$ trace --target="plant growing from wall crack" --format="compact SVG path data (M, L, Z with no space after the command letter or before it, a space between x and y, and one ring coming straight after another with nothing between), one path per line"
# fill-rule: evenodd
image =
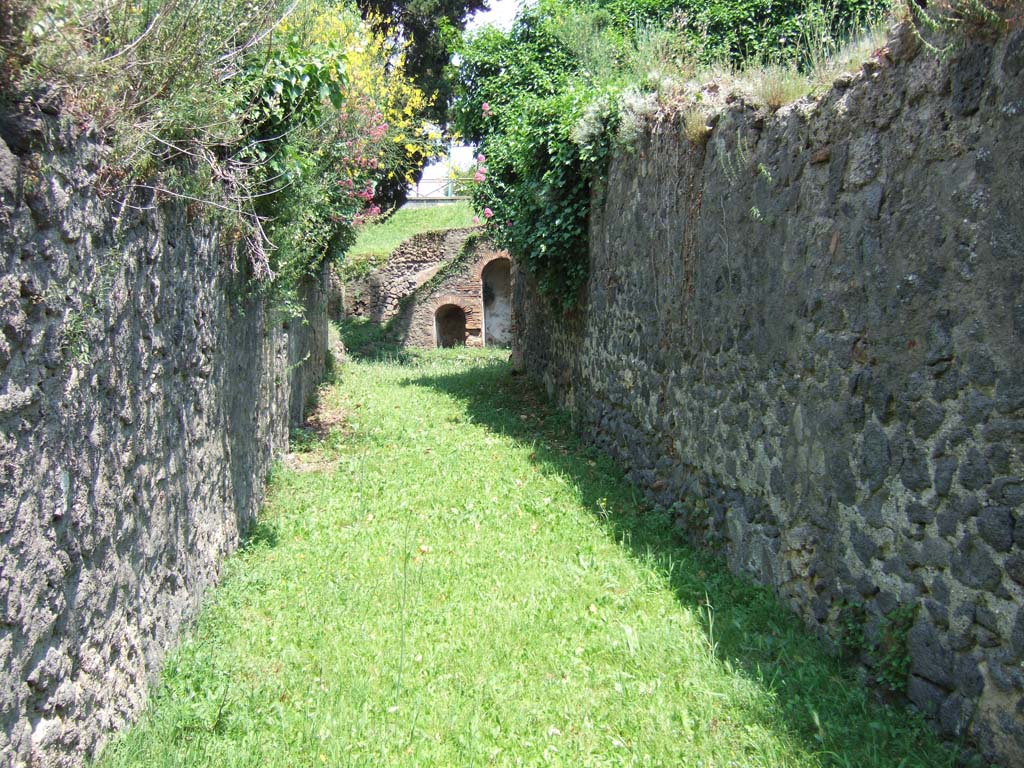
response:
M905 693L909 673L910 661L908 646L908 634L916 618L918 606L914 604L900 606L885 614L872 616L865 605L859 602L843 602L839 609L840 645L846 653L863 661L871 669L876 680L881 686L895 693Z

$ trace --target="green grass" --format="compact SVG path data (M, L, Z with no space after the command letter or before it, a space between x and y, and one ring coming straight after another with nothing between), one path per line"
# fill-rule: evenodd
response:
M300 465L275 471L264 516L241 552L232 557L190 636L171 655L143 719L107 749L98 765L112 766L715 766L951 766L955 759L913 714L878 704L853 671L835 662L768 593L676 541L668 514L650 509L608 460L577 443L564 414L551 410L526 379L511 375L503 352L447 350L388 361L350 361L320 399L322 407L347 413L345 424L311 445L305 435Z
M385 262L395 248L414 235L426 232L473 226L473 212L468 201L412 208L404 206L380 224L369 224L361 229L354 245L346 254L342 267L342 277L348 279L363 275L373 268Z

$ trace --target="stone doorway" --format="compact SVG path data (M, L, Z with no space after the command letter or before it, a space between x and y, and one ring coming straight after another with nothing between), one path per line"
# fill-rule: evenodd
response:
M447 348L466 345L466 314L463 308L453 304L447 304L438 308L435 314L436 343L438 347Z
M488 263L483 270L481 276L484 311L484 346L510 346L512 339L511 264L509 259L499 258Z

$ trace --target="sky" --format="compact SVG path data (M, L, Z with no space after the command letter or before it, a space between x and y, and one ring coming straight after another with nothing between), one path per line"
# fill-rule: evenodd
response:
M476 13L467 23L467 31L473 31L487 25L493 25L505 30L509 29L519 8L524 0L490 0L488 10ZM421 188L426 192L431 188L437 187L439 181L447 178L448 166L446 159L431 165L424 169L423 178L421 182ZM474 151L471 147L456 147L452 157L457 167L464 167L473 163Z
M489 10L476 13L469 21L467 25L467 30L474 30L486 25L494 25L506 31L510 28L515 15L523 0L489 0Z

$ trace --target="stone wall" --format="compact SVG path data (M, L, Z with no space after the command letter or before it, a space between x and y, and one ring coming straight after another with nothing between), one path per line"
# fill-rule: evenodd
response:
M97 173L105 148L55 116L28 109L0 117L0 528L0 765L73 766L94 752L110 733L137 715L164 656L218 574L222 558L235 547L260 506L271 460L287 443L289 417L298 418L323 365L326 322L323 290L311 283L304 291L308 322L279 319L247 291L246 274L236 266L237 247L185 205L105 188Z
M969 730L968 739L1007 765L1024 765L1024 233L1024 31L994 45L972 43L944 62L917 50L911 37L900 35L856 76L843 76L819 101L803 100L770 116L737 100L717 116L706 147L689 142L680 123L662 125L613 162L605 196L593 202L590 236L590 275L579 310L567 317L552 312L524 273L516 279L517 355L571 411L582 433L622 462L655 502L676 510L681 531L721 549L730 566L768 584L813 627L835 638L843 617L865 613L868 641L901 606L917 607L907 638L909 696L951 740Z
M477 240L468 246L467 251L455 260L444 265L432 279L426 282L402 301L402 308L391 324L390 330L404 345L423 348L433 348L437 346L435 319L439 310L447 306L459 307L465 315L465 346L485 346L484 333L485 307L483 291L483 274L487 266L510 262L507 251L495 249L487 240ZM511 279L510 270L504 272Z
M387 323L400 311L400 302L433 277L442 264L449 262L456 258L468 236L473 232L473 228L463 228L421 233L406 240L393 251L385 264L365 277L345 283L342 303L346 317L363 317L378 323Z

